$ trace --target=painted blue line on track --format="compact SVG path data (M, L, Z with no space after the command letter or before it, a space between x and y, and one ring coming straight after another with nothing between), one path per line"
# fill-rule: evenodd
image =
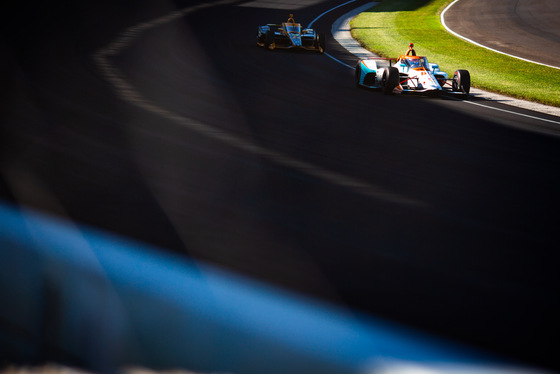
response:
M308 28L311 28L313 24L314 23L323 16L334 10L343 6L351 3L357 0L351 0L344 3L334 7L322 13L313 20L308 26Z

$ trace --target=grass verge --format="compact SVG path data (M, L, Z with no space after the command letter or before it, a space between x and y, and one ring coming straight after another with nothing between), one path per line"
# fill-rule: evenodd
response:
M471 76L472 86L486 90L554 106L560 107L560 71L555 69L527 62L490 51L467 42L447 32L440 22L440 14L452 0L384 0L379 4L357 16L351 23L351 33L363 46L373 52L386 57L396 57L405 52L410 42L414 43L417 54L427 56L429 61L438 63L441 69L451 76L456 69L468 69Z

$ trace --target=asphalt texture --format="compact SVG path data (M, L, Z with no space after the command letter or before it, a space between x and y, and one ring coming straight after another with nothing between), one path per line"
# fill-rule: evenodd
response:
M560 22L560 2L553 0L498 0L494 1L474 0L459 0L446 12L445 21L448 27L455 32L478 43L493 49L522 58L548 65L560 67Z
M181 2L117 1L110 4L88 1L15 6L3 26L4 75L0 145L1 198L22 208L31 207L227 268L251 277L538 366L560 369L556 354L560 309L559 239L560 143L558 118L483 101L388 95L355 88L352 70L322 54L299 51L268 51L255 46L256 25L283 21L291 11L304 26L340 1L308 1L289 11L273 2ZM330 38L330 26L339 15L362 3L357 2L322 16L313 26L328 36L327 52L353 67L357 59ZM122 41L115 55L105 55L109 68L93 58L117 40ZM165 19L177 9L189 9L185 14Z

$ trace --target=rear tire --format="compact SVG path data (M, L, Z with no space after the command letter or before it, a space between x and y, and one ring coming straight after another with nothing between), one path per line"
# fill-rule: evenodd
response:
M383 93L386 95L392 95L393 91L399 84L399 72L397 68L393 67L389 67L384 69L382 80Z
M471 86L470 73L466 70L457 70L454 74L452 82L452 90L455 92L461 92L465 95L468 96L470 92L470 84Z

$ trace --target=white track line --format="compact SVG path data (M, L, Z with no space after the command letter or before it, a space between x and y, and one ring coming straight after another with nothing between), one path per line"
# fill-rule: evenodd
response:
M487 106L480 103L464 100L461 101L472 105L474 105L479 106L497 111L506 112L506 113L515 114L515 115L524 117L537 120L551 123L560 125L560 121L557 121L538 117L521 113L516 112L504 109L503 109L492 107Z
M556 69L560 69L560 67L555 66L542 63L527 59L500 51L489 47L474 41L461 35L457 33L452 30L446 25L444 17L446 12L455 4L460 0L455 0L444 9L440 16L440 21L441 23L447 31L455 36L460 38L470 43L497 53L502 54L514 58L528 62L544 66Z
M162 107L144 97L131 83L127 81L116 66L111 62L111 57L120 53L143 33L157 26L174 21L197 10L214 6L209 4L202 4L197 6L189 6L171 13L165 16L127 28L105 47L97 51L93 56L95 62L104 77L113 87L116 93L124 100L140 108L211 138L234 147L266 158L279 165L297 170L302 173L321 179L335 185L351 189L355 192L377 199L392 203L419 206L425 206L425 203L385 190L381 187L359 179L328 170L304 161L298 160L288 155L262 147L248 139L226 132L212 126L178 114ZM317 17L314 21L335 8L335 7ZM233 0L225 0L220 3L231 3Z

